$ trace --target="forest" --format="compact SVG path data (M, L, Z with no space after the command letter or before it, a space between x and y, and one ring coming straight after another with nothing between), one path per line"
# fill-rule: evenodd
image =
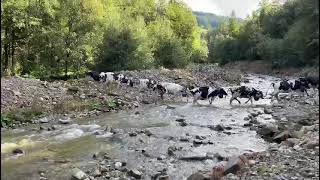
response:
M134 70L154 68L182 68L191 63L215 63L226 64L233 61L250 60L248 61L262 60L268 63L272 63L275 68L290 67L319 66L319 0L290 0L283 4L264 0L260 2L260 7L244 20L239 21L234 12L216 27L204 29L198 25L197 18L186 4L178 0L55 0L2 0L1 8L1 76L22 75L33 77L64 76L79 76L89 70L105 71Z

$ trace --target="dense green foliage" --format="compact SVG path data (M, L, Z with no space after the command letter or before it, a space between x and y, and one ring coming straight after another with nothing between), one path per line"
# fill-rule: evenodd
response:
M276 67L284 67L291 66L296 67L308 65L319 65L319 0L289 0L284 4L270 3L264 0L260 4L261 7L242 23L239 23L234 17L221 24L217 29L210 32L208 45L209 47L209 62L219 62L224 64L232 61L243 60L263 60L272 64Z
M33 0L3 0L1 4L1 68L1 73L7 75L18 74L41 77L68 75L79 75L90 69L105 71L132 69L142 69L162 66L170 68L183 67L193 60L201 58L201 62L207 61L207 45L202 32L197 25L196 19L192 12L182 1L176 0L66 0L45 0L41 1Z
M193 12L180 0L49 0L2 0L1 5L1 74L10 75L17 74L29 77L52 77L63 76L78 77L88 70L108 71L142 69L158 67L175 68L184 67L191 62L199 63L216 62L224 64L232 61L245 60L263 60L277 67L315 65L319 66L319 0L289 0L284 4L270 3L266 0L262 1L259 9L244 21L237 19L234 13L229 18L221 17L205 13Z

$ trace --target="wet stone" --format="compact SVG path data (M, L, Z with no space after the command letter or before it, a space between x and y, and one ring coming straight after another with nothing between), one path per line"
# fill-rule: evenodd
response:
M199 140L203 140L207 138L204 136L196 135L195 138Z
M131 137L137 136L137 133L135 132L130 132L129 135Z
M157 156L157 160L162 160L166 159L166 156L162 155L158 157Z
M17 148L13 150L12 149L12 154L16 155L19 154L23 154L24 152L24 151L18 148Z
M133 169L129 171L128 174L133 177L139 179L143 178L142 177L142 173L136 169Z
M78 180L84 180L87 176L83 171L78 168L74 168L73 170L72 168L72 177L73 177Z
M222 125L219 124L215 126L214 129L216 131L222 131L226 128Z
M185 122L180 122L179 125L183 127L187 126L189 124Z

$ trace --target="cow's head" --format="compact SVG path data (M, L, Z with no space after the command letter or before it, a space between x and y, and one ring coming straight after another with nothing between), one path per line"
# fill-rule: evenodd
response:
M219 98L223 98L224 95L226 97L228 95L226 91L222 88L220 88L219 91L219 95L218 96Z
M258 101L259 99L263 99L263 95L262 91L257 90L254 88L252 88L252 92L251 93L253 96L255 101Z

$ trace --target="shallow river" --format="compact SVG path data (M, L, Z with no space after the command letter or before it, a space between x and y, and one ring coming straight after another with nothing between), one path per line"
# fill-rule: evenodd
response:
M73 167L94 166L96 162L92 158L93 154L100 151L107 152L111 158L127 162L127 168L137 168L143 171L145 179L150 179L150 175L167 167L170 179L184 179L198 170L211 168L219 162L215 160L195 161L184 161L177 158L185 156L204 156L208 153L218 153L223 156L230 156L252 151L263 151L268 144L248 128L243 127L245 117L252 111L262 111L264 105L270 104L270 99L254 101L253 105L245 104L246 99L241 100L241 105L236 101L229 105L229 97L221 99L217 98L211 106L205 101L200 101L201 106L193 105L191 103L167 104L175 108L170 108L166 105L152 105L126 112L110 113L101 116L75 122L71 125L64 125L54 131L43 131L39 132L20 129L2 132L1 141L1 164L2 170L1 179L12 180L34 180L39 179L39 171L45 171L47 179L71 179L70 171ZM241 84L261 90L265 93L271 82L278 79L267 76L248 75L249 82ZM181 151L176 151L176 158L167 155L168 146L182 147ZM221 124L231 129L221 132L210 129L206 126ZM11 150L18 147L26 151L25 155L18 157L11 155ZM149 137L143 133L139 133L134 137L129 136L129 132L148 129L153 135ZM204 136L208 144L194 145L195 135ZM105 126L110 126L119 132L114 135L107 133L103 134ZM175 119L186 119L188 125L183 127ZM151 157L147 157L140 152L143 148ZM165 156L165 160L156 160L161 155ZM69 162L58 162L62 159L68 159ZM189 138L189 142L179 140ZM103 135L94 135L100 133Z

